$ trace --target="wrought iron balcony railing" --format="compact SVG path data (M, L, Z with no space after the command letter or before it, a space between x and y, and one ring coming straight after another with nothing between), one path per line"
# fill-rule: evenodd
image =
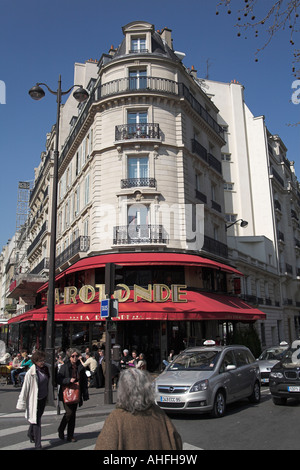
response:
M41 273L46 270L48 271L49 269L49 258L43 258L41 262L34 268L30 271L30 274L35 275L37 275Z
M122 189L126 188L139 187L146 187L155 188L156 186L156 182L155 178L128 178L126 179L121 179L121 187Z
M160 133L159 124L153 123L144 123L142 124L136 123L134 124L124 124L116 126L115 131L115 140L117 141L121 140L134 139L160 139Z
M219 241L205 235L204 237L204 241L203 250L217 255L226 258L228 258L228 246L225 244Z
M114 227L114 238L113 243L114 245L131 244L144 244L161 243L165 244L168 243L168 238L162 225L126 225L124 226L118 226Z
M56 257L56 268L57 268L80 252L87 252L89 248L90 244L90 237L88 236L80 236L72 243L61 253Z
M30 245L27 250L27 257L33 251L40 242L44 234L48 229L48 221L45 221L42 226L39 232Z

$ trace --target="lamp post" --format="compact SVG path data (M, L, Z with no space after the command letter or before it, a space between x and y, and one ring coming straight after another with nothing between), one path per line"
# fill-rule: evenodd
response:
M238 223L239 222L241 222L240 226L243 228L247 227L248 226L248 222L242 219L239 219L234 222L228 225L225 225L225 229L227 232L228 228L229 228L234 225Z
M47 361L51 366L53 380L54 378L54 350L55 340L54 331L55 325L54 321L55 315L55 275L56 253L56 235L57 213L57 199L58 177L59 138L60 112L61 100L62 96L67 94L75 87L79 87L73 94L74 98L79 102L84 102L89 96L88 92L80 85L74 85L65 92L61 90L61 75L59 75L58 86L57 91L52 91L46 83L38 83L29 90L29 94L33 100L40 100L46 95L41 85L46 87L50 93L56 95L57 99L57 111L55 144L54 155L53 183L52 192L51 224L50 243L49 270L48 295L47 312L46 344L45 349Z

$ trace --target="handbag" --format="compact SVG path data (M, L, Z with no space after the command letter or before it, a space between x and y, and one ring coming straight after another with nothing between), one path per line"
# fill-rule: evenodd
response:
M69 404L74 404L79 403L80 399L80 388L79 383L75 382L74 383L70 383L70 384L63 387L63 399L64 403Z

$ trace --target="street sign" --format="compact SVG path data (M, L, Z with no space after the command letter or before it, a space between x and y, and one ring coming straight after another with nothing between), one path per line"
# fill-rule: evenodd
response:
M110 309L110 300L108 299L103 299L105 300L101 300L101 317L105 318L109 317Z
M118 300L116 299L104 299L102 300L101 301L101 311L100 309L101 317L103 318L118 317Z

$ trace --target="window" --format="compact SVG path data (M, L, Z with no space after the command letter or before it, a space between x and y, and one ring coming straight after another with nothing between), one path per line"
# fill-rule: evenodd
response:
M231 154L222 153L221 156L222 161L225 161L230 162L231 160Z
M144 37L132 37L131 40L131 48L130 52L132 53L147 52L146 45L146 38Z
M88 236L89 234L89 218L86 218L83 223L83 234L84 236Z
M130 70L129 73L129 87L131 90L144 89L147 87L147 83L146 70Z
M231 365L235 365L235 359L233 353L233 351L228 351L225 355L220 368L220 373L226 372L226 370L227 366Z
M249 362L249 360L245 351L243 350L237 350L235 351L235 355L237 362L237 367L239 367L247 365Z
M148 157L128 157L128 177L129 179L134 178L148 178L149 176L149 161Z
M73 203L74 217L75 217L79 214L80 210L80 191L79 186L75 189Z
M81 147L80 147L77 152L76 155L76 176L80 173L81 167Z
M127 116L128 130L128 136L129 138L146 136L147 134L147 112L128 112Z
M84 204L87 205L89 201L89 196L90 190L89 192L90 179L90 175L88 174L85 179L85 183L84 190L85 190L84 197Z
M232 223L236 222L237 218L237 214L226 214L225 216L226 220L228 223Z
M65 215L64 217L65 229L69 227L70 223L70 213L69 200L68 200L65 205Z
M149 214L150 216L149 206L141 204L135 204L128 207L128 216L127 214L128 222L128 235L131 240L149 239L150 235L149 228Z
M197 191L201 191L202 187L202 174L200 173L196 173L195 178L196 189Z

